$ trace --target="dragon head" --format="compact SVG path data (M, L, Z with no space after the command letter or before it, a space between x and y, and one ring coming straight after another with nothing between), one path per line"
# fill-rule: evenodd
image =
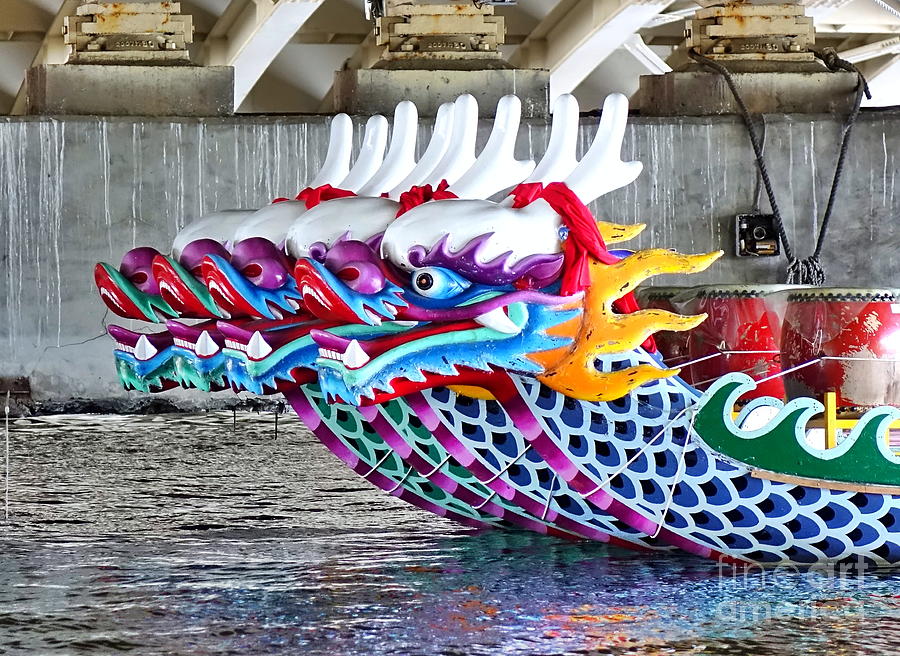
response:
M311 334L321 349L317 366L324 391L350 402L379 401L435 385L484 386L487 373L501 370L535 376L549 386L574 398L612 400L647 382L678 373L648 365L606 373L595 364L602 355L635 350L657 330L685 330L695 327L704 317L683 317L655 309L626 313L617 308L640 281L659 273L687 273L704 270L721 254L683 256L667 250L639 251L611 264L592 257L587 260L589 284L580 291L564 290L563 275L567 266L560 242L560 224L541 220L548 212L538 204L520 210L484 202L439 201L398 219L387 229L378 252L368 244L350 241L319 259L300 259L294 271L306 305L317 316L370 326L373 332L389 324L404 330L381 337L345 339L323 330ZM636 236L644 226L621 226L602 222L597 228L608 245ZM433 230L435 226L461 226L453 233Z
M606 104L597 138L583 160L561 183L521 185L504 203L475 200L437 200L417 207L393 220L378 243L348 242L341 248L299 259L294 273L306 307L320 318L369 326L374 332L388 323L402 329L380 337L344 339L326 330L310 334L321 349L316 365L324 392L353 403L381 402L416 390L441 385L490 388L492 376L508 372L530 375L567 396L588 400L613 400L648 382L677 374L676 370L645 364L618 371L602 371L601 356L634 351L659 330L688 330L699 324L705 316L686 317L659 310L639 310L630 293L641 282L657 274L702 272L722 253L691 256L660 249L615 255L606 246L635 237L644 226L624 226L594 221L585 203L635 180L642 165L622 162L619 156L628 106L623 97L612 97Z

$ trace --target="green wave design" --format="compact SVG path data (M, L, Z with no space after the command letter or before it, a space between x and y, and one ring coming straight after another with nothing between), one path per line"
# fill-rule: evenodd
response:
M742 374L728 374L715 382L699 401L693 428L705 444L727 458L754 468L786 475L865 485L900 485L900 459L891 452L885 439L890 423L900 418L900 410L893 408L878 408L868 411L838 446L831 449L815 449L807 444L805 434L807 424L812 417L824 411L822 404L811 398L797 399L786 404L768 425L758 430L746 431L737 427L732 418L732 409L739 396L755 387L751 378Z

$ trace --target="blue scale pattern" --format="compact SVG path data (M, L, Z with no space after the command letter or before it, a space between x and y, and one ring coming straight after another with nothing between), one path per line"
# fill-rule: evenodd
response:
M621 521L587 502L553 471L534 449L530 449L526 440L497 402L481 400L456 395L446 387L423 391L423 396L445 425L482 464L495 474L508 467L500 479L545 507L550 496L550 509L577 521L590 524L597 529L624 540L636 543L643 547L659 548L659 544ZM528 453L510 466L526 448Z
M438 466L443 473L453 478L456 482L484 500L489 499L509 512L525 517L531 521L543 521L531 515L514 504L493 493L451 457L435 437L421 427L421 423L410 406L400 401L392 401L389 407L381 406L380 411L382 415L413 450L430 465L428 472L417 472L423 474L434 472ZM495 438L503 437L502 441L512 452L509 457L515 458L515 441L502 434L494 434ZM544 522L552 527L552 522ZM457 499L458 504L464 501Z
M633 392L623 402L601 403L574 401L531 379L515 375L513 382L548 434L584 474L601 484L642 447L646 453L605 487L614 498L653 522L663 520L664 526L684 538L733 556L762 563L812 563L824 561L846 561L884 564L900 562L900 496L817 488L754 477L749 467L728 460L709 449L692 429L689 411L678 417L681 411L698 400L697 392L676 378L652 382ZM607 372L622 365L622 356L598 359L597 365ZM629 365L652 361L650 355L637 350L628 360ZM671 506L662 518L671 489ZM662 428L663 436L648 446ZM683 458L683 472L678 473L678 464Z

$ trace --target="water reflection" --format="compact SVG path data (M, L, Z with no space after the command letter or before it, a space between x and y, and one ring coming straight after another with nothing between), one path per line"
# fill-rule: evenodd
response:
M202 416L46 418L19 422L12 433L11 519L4 529L0 566L0 650L28 653L148 653L461 654L662 653L746 654L889 653L900 636L900 579L889 573L840 579L788 571L723 575L716 564L687 557L635 554L592 544L569 543L523 533L475 532L410 508L348 474L297 422L282 420L275 440L272 416L241 415L233 431L231 414Z

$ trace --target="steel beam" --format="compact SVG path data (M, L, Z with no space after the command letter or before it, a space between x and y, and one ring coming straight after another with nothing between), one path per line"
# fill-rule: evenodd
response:
M805 7L805 11L806 15L812 17L816 23L821 22L836 11L850 4L854 0L806 0L802 3Z
M622 45L622 51L626 52L633 57L638 65L647 72L641 74L661 75L672 71L672 67L655 52L650 48L639 34L631 34Z
M60 64L65 62L68 52L63 33L63 23L66 16L74 14L81 0L63 0L58 11L52 21L31 64L31 67L47 64ZM11 114L20 115L25 114L26 104L26 95L25 72L23 69L21 83L11 109Z
M235 109L241 104L277 56L316 10L323 4L324 0L233 0L206 39L203 64L215 66L233 66L235 75Z
M559 95L571 92L613 52L624 45L634 33L641 29L671 4L671 0L563 0L537 27L509 59L514 66L533 68L548 68L551 72L551 101Z
M867 78L870 90L873 96L871 101L863 100L864 106L894 106L900 104L900 55L893 55L870 61L864 62L861 69Z
M873 59L884 55L900 53L900 36L897 36L839 52L840 57L852 63L857 63Z

